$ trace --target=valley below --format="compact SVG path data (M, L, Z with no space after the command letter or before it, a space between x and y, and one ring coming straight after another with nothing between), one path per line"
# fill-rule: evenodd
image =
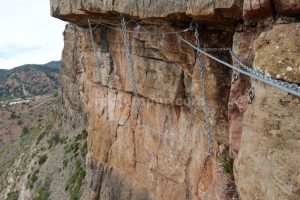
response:
M1 101L0 116L0 199L7 200L29 199L33 200L68 199L79 199L83 192L84 180L86 175L85 168L85 159L87 152L87 132L83 127L79 127L75 124L67 130L64 123L64 117L60 110L61 106L59 97L55 94L48 95L19 98Z
M49 114L53 111L53 107L57 105L57 98L52 95L45 95L43 96L35 96L22 99L20 98L13 99L0 102L0 145L2 146L9 143L13 142L21 136L25 134L34 128L38 124L47 118Z
M26 65L9 70L2 70L0 76L0 200L16 200L20 199L37 200L66 199L71 198L75 200L83 193L83 188L85 176L85 159L87 152L87 132L83 126L79 126L74 123L70 128L65 125L64 117L61 111L62 107L61 100L59 93L59 66L60 62L51 62L44 65Z

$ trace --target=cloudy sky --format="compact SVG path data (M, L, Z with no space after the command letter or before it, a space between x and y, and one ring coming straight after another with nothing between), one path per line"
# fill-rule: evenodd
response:
M1 0L0 11L0 69L6 69L11 68L25 64L43 64L53 60L60 60L62 48L63 48L63 38L62 33L66 23L50 16L50 0Z

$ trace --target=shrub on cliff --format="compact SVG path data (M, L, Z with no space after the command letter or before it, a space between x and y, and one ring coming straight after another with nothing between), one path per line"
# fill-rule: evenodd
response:
M12 191L14 192L9 192L7 196L6 200L18 200L19 198L19 191Z
M50 188L52 181L49 177L46 177L45 181L41 188L38 191L38 196L33 199L34 200L48 200L50 196Z
M38 163L40 166L44 164L48 158L48 156L46 155L42 155L44 156L40 156L38 160Z
M12 112L10 117L11 119L15 119L19 116L17 116L16 112Z
M217 159L219 162L224 171L225 172L231 176L232 178L234 177L233 170L233 160L228 157L229 156L224 155L221 155L217 156Z
M22 130L22 132L21 137L26 135L29 134L29 128L28 127L24 127Z
M72 200L79 200L80 194L80 190L84 179L86 175L86 173L84 169L83 169L81 165L81 161L79 160L76 161L76 166L75 170L71 175L67 182L65 189L65 190L69 192L70 198Z
M28 188L33 189L35 183L38 179L37 173L38 175L39 171L40 170L37 170L32 173L33 174L28 175L27 179L28 177L27 186Z

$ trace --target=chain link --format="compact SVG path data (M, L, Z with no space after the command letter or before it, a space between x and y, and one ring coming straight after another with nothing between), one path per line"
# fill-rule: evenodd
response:
M140 28L141 28L140 24L136 24L138 25L134 28L133 36L134 38L138 38L139 36Z
M252 104L253 101L255 97L255 88L253 87L251 87L249 91L248 98L248 104Z
M129 38L127 28L126 22L124 17L122 15L121 17L121 24L124 40L125 51L126 55L128 68L127 68L130 79L131 85L133 92L133 94L136 100L136 105L137 113L139 112L141 101L137 90L135 77L134 70L131 53Z
M202 98L201 104L204 115L205 125L205 130L207 135L208 147L207 151L208 155L211 155L212 151L212 137L209 119L209 114L207 101L206 96L206 83L205 79L206 73L204 64L202 62L199 57L201 52L197 51L197 55L196 62L199 67L200 71L201 90L201 94ZM197 48L200 48L200 44L198 28L198 24L196 22L195 29L195 43Z
M80 51L80 45L78 43L78 39L80 43L80 38L79 31L77 25L73 24L74 30L73 28L74 32L74 50L73 55L78 55ZM83 57L83 53L82 50L80 56L79 61L79 65L80 67L79 72L82 73L84 72L84 67L82 61Z
M91 24L89 19L88 18L89 31L90 35L90 39L94 55L96 61L96 65L100 68L104 68L101 66L101 63L97 55L95 44L93 37L93 33Z
M84 66L82 62L83 58L84 58L83 53L82 51L81 54L81 55L79 59L80 69L80 73L82 73L86 70L84 70Z
M232 60L236 62L242 69L246 71L252 75L252 77L257 77L262 81L266 83L274 86L284 90L295 95L300 96L300 86L294 83L290 83L283 81L271 78L271 77L261 72L259 72L246 65L238 59L230 48L224 47L220 47L222 48L206 48L200 49L207 52L222 52L227 51L231 54ZM176 34L189 31L193 29L193 26L197 25L197 23L191 23L190 27L186 29L179 31L162 33L158 32L150 33L152 32L143 32L139 31L140 27L138 25L136 30L132 31L126 30L127 34L129 32L133 32L135 36L142 34ZM92 47L96 58L97 65L101 68L100 62L96 55L96 49L94 43L90 21L91 20L88 20L90 36L91 38ZM99 22L98 25L102 25L104 26L106 25ZM123 26L121 23L122 27L122 32L124 32ZM110 27L108 28L112 28L114 27ZM199 37L199 33L197 33L198 35ZM196 35L194 36L198 38Z
M228 51L231 49L226 47L222 47L220 48L203 48L204 51L211 52L217 52Z
M255 76L259 77L263 79L268 83L271 85L278 86L288 89L287 90L288 93L288 90L292 90L296 92L296 93L300 93L300 86L294 83L290 83L272 78L272 77L267 75L262 72L257 71L243 63L234 53L230 48L223 47L221 48L203 48L202 50L209 52L217 52L228 51L233 61L235 62L244 70Z
M78 49L78 44L77 40L78 36L78 28L75 24L71 25L75 28L73 28L74 34L74 39L73 54L73 61L75 61L76 55L77 57Z
M298 84L290 83L286 82L271 78L271 77L261 72L259 72L246 65L240 60L237 57L230 48L229 51L229 52L233 60L245 70L250 73L254 75L264 79L268 82L273 85L277 85L285 88L289 90L293 90L299 93L300 93L300 86L296 85Z
M238 80L239 74L236 70L233 70L232 74L231 83L233 83Z

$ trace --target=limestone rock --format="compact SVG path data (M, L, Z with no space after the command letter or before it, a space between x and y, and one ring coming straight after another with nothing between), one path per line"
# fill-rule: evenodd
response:
M299 98L293 96L274 88L253 81L252 85L256 88L256 96L252 105L248 107L244 117L244 128L242 136L239 154L236 163L236 169L235 173L236 181L241 199L289 199L294 200L299 199L300 195L299 163L300 143L300 114L298 106L299 102Z
M200 0L193 0L189 1L181 0L167 0L163 1L143 0L139 1L127 0L106 0L102 1L92 0L51 0L51 14L55 17L70 21L75 21L78 23L84 19L79 19L75 20L74 15L82 16L87 13L96 13L109 16L114 12L145 19L153 17L160 18L167 18L170 16L176 16L182 20L186 20L188 16L192 17L203 18L204 21L215 21L223 22L230 21L241 18L242 8L241 1L237 0L224 0L220 1ZM180 17L181 15L185 15L185 17ZM219 16L220 13L223 16Z
M300 129L299 122L300 118L298 110L299 108L299 98L282 91L276 88L254 80L249 83L249 79L240 78L234 83L231 89L231 94L229 102L229 108L231 143L231 148L235 161L235 178L239 194L241 199L299 199L300 195L299 190L299 183L298 170L300 166L297 154L299 154L299 135ZM276 59L287 60L298 64L297 48L298 29L299 27L297 23L275 25L264 30L261 33L251 32L236 33L234 43L234 50L239 57L249 66L254 66L256 70L260 69L268 73L274 78L276 70L284 70L279 64ZM251 105L247 103L248 91L250 85L255 88L255 98ZM284 79L293 82L298 82L299 75L297 70L285 76ZM267 68L260 68L264 66Z
M254 67L258 70L262 70L265 74L277 79L280 79L291 82L300 83L300 42L300 23L291 23L289 24L284 24L274 25L271 30L264 31L255 42L255 52Z

